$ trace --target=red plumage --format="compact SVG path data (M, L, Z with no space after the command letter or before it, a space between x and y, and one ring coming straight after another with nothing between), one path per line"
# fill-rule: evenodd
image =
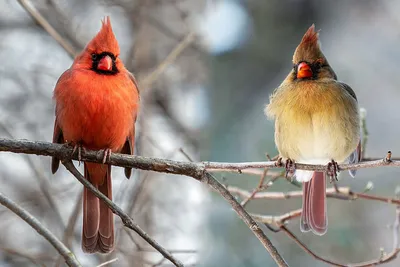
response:
M56 104L56 118L54 130L53 141L58 143L71 142L89 149L100 150L108 150L130 154L134 153L135 123L139 106L139 93L135 79L125 68L119 57L120 52L118 43L113 33L109 17L106 17L102 23L102 27L98 34L92 39L81 53L76 58L70 68L62 74L57 83L54 92L54 97ZM92 253L98 251L104 253L112 251L114 247L114 226L112 213L105 204L85 188L84 190L82 247L85 252ZM84 163L85 177L96 187L109 198L112 199L111 175L111 166L104 164ZM53 157L52 168L53 174L58 168L59 160ZM125 173L128 179L132 170L126 168Z

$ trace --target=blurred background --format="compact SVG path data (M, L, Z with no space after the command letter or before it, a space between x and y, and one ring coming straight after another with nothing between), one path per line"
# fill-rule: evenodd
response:
M319 30L323 51L340 80L350 85L357 94L361 107L366 108L369 137L366 156L382 158L391 149L395 158L400 148L398 137L400 133L398 101L400 97L398 67L400 60L400 2L393 0L336 0L265 0L102 0L98 1L60 0L2 0L0 4L0 137L52 141L54 117L53 89L59 76L71 65L74 53L79 52L101 27L100 19L109 14L121 49L121 57L128 69L134 73L141 86L142 104L138 123L137 154L179 160L188 160L181 152L180 147L194 160L234 162L267 160L265 154L276 155L273 139L273 123L264 117L263 110L270 94L286 76L292 66L292 55L302 36L313 22ZM139 171L129 180L125 179L121 168L113 168L114 200L163 246L173 252L186 266L241 267L276 266L262 245L222 198L191 178ZM0 153L0 190L34 215L72 250L84 266L93 266L118 257L110 266L172 266L131 231L126 231L119 218L115 219L117 231L117 249L110 255L83 255L80 246L82 218L81 204L82 186L63 167L53 176L50 171L50 158ZM328 199L329 230L323 237L300 233L298 219L290 221L288 226L309 248L322 257L344 264L354 263L378 258L381 250L391 252L393 239L391 226L395 217L395 206L366 200L348 201ZM0 206L0 266L65 266L54 249L23 221L4 208ZM370 194L394 198L396 186L400 184L399 171L393 168L360 169L355 180L346 173L341 174L339 186L349 186L356 192L362 191L370 180L375 185ZM291 267L328 266L312 258L283 233L274 233L265 228L267 234ZM284 200L254 200L245 207L248 211L262 214L279 215L301 207L300 199ZM222 183L251 190L257 186L259 177L235 174L217 174ZM69 50L64 49L32 17L27 10L40 14L62 37ZM300 189L281 178L268 191L289 191ZM400 260L395 260L385 266L400 266Z

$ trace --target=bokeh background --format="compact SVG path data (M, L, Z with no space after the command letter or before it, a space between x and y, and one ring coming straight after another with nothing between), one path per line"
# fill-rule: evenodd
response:
M110 15L115 33L121 47L121 56L129 70L135 74L141 85L142 105L138 127L137 154L179 160L188 160L179 150L181 148L195 160L234 162L266 160L265 153L276 155L273 139L273 123L264 117L263 110L269 95L290 71L292 54L305 31L313 22L320 31L323 51L340 79L354 89L362 107L366 109L369 138L366 156L383 158L389 149L395 157L400 149L399 105L400 19L400 2L393 0L285 0L229 0L103 0L99 1L59 0L2 0L0 6L0 137L51 141L54 119L53 89L58 77L72 64L72 57L21 7L24 3L43 16L61 35L74 51L80 51L100 28L102 16ZM114 200L136 220L147 232L189 266L232 267L276 266L260 243L222 198L191 178L138 171L130 180L125 180L121 168L114 168ZM34 215L70 247L84 266L93 266L118 257L110 266L172 266L134 234L124 229L119 218L115 219L117 227L117 249L110 255L85 255L80 250L82 186L63 168L53 176L50 171L50 158L0 153L0 190ZM322 237L300 233L298 218L287 225L309 248L319 255L340 263L347 264L379 258L381 248L388 253L392 248L393 238L391 226L395 216L395 206L365 200L349 201L328 199L329 231ZM0 266L64 266L57 253L48 243L24 222L0 206ZM375 185L370 194L393 197L400 182L399 171L393 168L360 169L355 180L342 173L339 185L349 186L355 191L362 191L370 180ZM328 266L315 260L282 233L274 233L265 228L266 233L290 265L295 267ZM282 214L301 207L300 199L253 201L245 208L252 212L273 215ZM221 182L251 190L258 185L258 176L217 174ZM159 74L153 73L173 49L192 34L196 36L178 55L171 58ZM269 191L300 190L283 179L277 181ZM385 266L400 266L398 258Z

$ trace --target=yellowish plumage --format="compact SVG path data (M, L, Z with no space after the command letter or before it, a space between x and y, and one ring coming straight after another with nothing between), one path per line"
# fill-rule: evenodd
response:
M299 163L314 164L326 164L333 160L338 163L342 163L348 158L353 163L359 161L361 153L360 146L360 127L358 107L355 92L347 85L337 81L337 77L321 50L317 33L313 24L304 35L293 56L293 69L284 81L275 91L270 98L270 103L265 110L268 117L275 120L275 141L281 157L285 159L290 159ZM300 226L301 231L306 232L311 231L319 236L326 233L328 224L326 202L326 181L324 172L318 172L302 170L295 170L295 176L298 181L303 182L303 205ZM356 171L352 170L350 174L354 177Z
M320 161L321 164L325 164L333 159L339 163L344 162L349 155L355 150L358 144L360 136L360 129L357 102L345 88L342 84L330 78L324 78L316 80L302 81L293 81L293 73L290 74L270 98L270 104L268 104L265 110L268 117L275 120L275 141L281 157L286 158L305 163Z

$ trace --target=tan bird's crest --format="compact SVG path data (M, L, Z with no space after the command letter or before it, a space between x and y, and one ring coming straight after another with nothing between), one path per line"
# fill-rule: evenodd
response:
M325 58L322 52L321 53L319 38L319 31L315 31L315 26L316 25L312 24L304 35L300 43L297 47L294 54L293 59L293 63L297 64L301 61L313 62L319 59L323 59Z

